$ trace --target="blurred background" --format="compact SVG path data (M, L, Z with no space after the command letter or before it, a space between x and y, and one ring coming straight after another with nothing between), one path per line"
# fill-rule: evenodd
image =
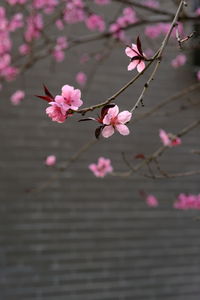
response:
M194 63L193 38L186 47L187 63L180 68L175 69L171 67L171 61L180 51L174 41L170 41L155 79L144 98L144 106L137 109L129 126L131 134L126 137L116 134L110 139L101 139L81 155L61 173L44 165L45 158L51 154L56 155L58 164L66 163L84 144L93 139L96 124L88 122L79 123L80 116L76 115L68 122L60 124L51 121L45 114L46 103L36 98L35 94L42 94L42 84L45 83L53 94L57 94L65 83L76 86L75 77L80 70L88 74L89 82L82 91L82 98L86 106L98 103L111 95L132 78L133 73L127 72L128 59L124 54L124 45L117 42L108 56L99 63L92 59L86 64L80 65L77 61L81 54L101 51L103 43L101 39L69 50L63 63L55 65L50 58L40 61L15 81L5 85L0 95L0 171L0 300L142 300L200 300L200 226L199 211L180 211L173 208L173 204L180 193L199 194L199 175L184 177L155 179L142 176L150 171L146 168L129 177L122 177L107 176L103 179L95 177L88 168L89 163L95 163L100 156L111 159L114 171L128 171L121 153L124 152L130 163L134 165L138 162L134 157L139 153L150 154L162 145L159 136L159 128L176 134L199 117L199 88L186 94L162 108L147 118L138 120L141 115L149 111L156 105L184 89L197 83L194 73ZM182 145L169 150L159 160L162 169L170 173L186 172L192 170L199 170L199 155L195 155L193 150L200 150L200 136L198 127L182 138ZM121 110L130 109L140 94L141 90L149 75L148 71L116 100ZM145 48L156 50L160 40L155 43L143 36L141 27L134 27L129 33L133 43L139 34ZM26 90L25 100L18 106L13 106L9 100L11 93L18 89ZM159 206L154 208L147 206L139 191L155 195L159 200ZM119 8L117 2L105 7L100 7L100 13L115 14ZM85 32L82 26L76 25L73 34L79 36ZM194 24L190 21L185 26L188 33L192 32ZM168 9L175 13L176 3L167 3ZM97 110L86 116L96 116ZM159 1L164 8L164 1Z

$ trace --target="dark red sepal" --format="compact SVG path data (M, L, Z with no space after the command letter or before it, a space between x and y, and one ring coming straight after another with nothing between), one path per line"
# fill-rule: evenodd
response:
M43 84L44 91L46 96L48 96L50 98L54 99L53 95L51 94L47 87Z
M105 127L103 126L98 126L100 127L96 128L95 133L95 137L98 139L101 133L103 128Z
M142 57L143 55L143 53L141 43L139 36L137 38L137 46L138 50L141 55Z
M133 158L138 159L145 159L145 155L141 153L140 153L134 156L136 157Z
M115 106L115 104L113 103L110 104L108 104L104 106L103 107L101 110L101 117L102 121L103 119L107 113L109 111L107 110Z
M52 102L55 100L51 98L50 97L46 96L45 96L35 95L35 96L48 102Z

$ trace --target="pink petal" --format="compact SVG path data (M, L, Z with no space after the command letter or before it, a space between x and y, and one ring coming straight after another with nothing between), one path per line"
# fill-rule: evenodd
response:
M113 108L109 108L108 111L103 120L103 124L108 125L110 124L111 119L116 117L118 115L119 111L119 108L116 104Z
M171 142L167 133L162 129L160 129L159 134L160 137L162 141L164 146L170 146Z
M127 47L125 50L126 55L131 58L135 56L137 54L130 48L132 47Z
M118 131L121 135L128 135L130 132L127 126L122 124L119 124L115 126Z
M62 88L62 96L68 98L70 95L71 97L71 93L75 90L74 89L73 87L68 85L64 85Z
M145 66L145 65L144 61L140 61L140 62L137 66L137 68L138 72L142 72L144 70Z
M102 131L102 136L106 138L107 138L113 135L114 133L114 129L112 125L108 126L105 126Z
M132 44L131 48L136 52L137 55L139 52L136 44Z
M132 113L131 113L128 111L124 111L118 114L118 121L123 124L124 124L130 121L131 117L132 117Z
M131 62L130 63L128 66L128 71L131 71L132 70L138 65L139 61L140 60L135 60Z

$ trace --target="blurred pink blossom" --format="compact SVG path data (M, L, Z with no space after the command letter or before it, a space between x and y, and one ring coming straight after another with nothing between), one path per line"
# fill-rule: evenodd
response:
M19 105L24 98L25 96L25 92L21 90L17 90L11 97L10 99L12 104L15 105Z
M164 146L168 146L171 147L176 146L181 144L181 140L180 138L169 133L167 133L162 129L160 129L159 134L160 137Z
M48 166L52 166L56 164L56 156L54 155L51 155L47 156L47 157L45 161L45 164Z
M119 113L119 108L116 104L114 107L108 109L107 113L106 114L103 119L102 123L105 125L106 125L102 130L102 136L106 138L107 138L113 135L115 130L117 130L120 134L124 135L128 135L130 133L128 128L125 124L131 120L132 115L133 114L128 111L121 111L123 112Z
M147 0L143 1L143 4L149 7L154 8L158 8L160 4L159 3L158 1L154 0Z
M178 68L184 65L185 64L187 59L185 55L184 54L180 54L176 56L171 62L172 67L174 68Z
M30 46L27 44L23 44L19 46L19 53L22 55L28 55L26 54L30 53Z
M110 159L107 159L103 157L99 157L97 164L93 164L95 163L89 165L89 168L93 173L96 177L103 177L107 174L112 172L113 170L113 166L112 168Z
M55 46L52 55L53 53L53 56L57 62L61 62L63 61L65 57L65 53L64 51L68 46L68 42L66 37L65 36L62 36L58 37L56 41L56 45Z
M103 32L105 29L105 24L104 19L100 16L95 14L91 14L85 21L87 28L92 31L97 30L101 32Z
M14 15L11 20L9 24L9 31L13 32L17 29L23 27L24 24L23 19L23 15L20 13L18 13Z
M78 72L76 75L76 81L79 85L84 86L86 83L87 79L87 75L83 72Z
M184 210L192 209L196 210L200 210L200 194L196 195L192 195L192 194L187 195L183 193L181 193L177 198L177 199L174 204L174 208Z
M49 102L49 103L51 106L47 108L46 109L46 113L52 120L53 121L60 123L63 123L65 121L66 117L66 111L61 104L58 103L54 101L53 102Z
M157 207L159 204L157 199L154 195L150 194L148 195L147 195L145 200L146 200L147 205L151 207Z

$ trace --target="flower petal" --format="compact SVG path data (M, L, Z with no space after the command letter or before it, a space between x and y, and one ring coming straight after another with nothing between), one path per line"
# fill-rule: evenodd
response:
M145 65L144 61L140 61L137 66L137 68L138 72L142 72L144 70L145 66Z
M130 48L132 47L126 47L125 52L127 56L131 58L135 56L137 54Z
M131 117L132 117L132 113L131 113L128 111L124 111L118 114L118 121L123 124L124 124L130 121Z
M110 124L112 118L114 118L118 115L119 111L119 107L117 105L113 106L115 107L109 108L107 113L103 119L103 124L108 125Z
M115 126L118 131L121 135L128 135L130 132L127 126L123 124L119 124Z
M128 71L131 71L132 70L138 65L139 61L140 60L135 60L131 62L130 63L128 66Z
M105 126L102 131L102 136L106 138L107 138L113 135L114 133L114 129L112 125L108 126Z

